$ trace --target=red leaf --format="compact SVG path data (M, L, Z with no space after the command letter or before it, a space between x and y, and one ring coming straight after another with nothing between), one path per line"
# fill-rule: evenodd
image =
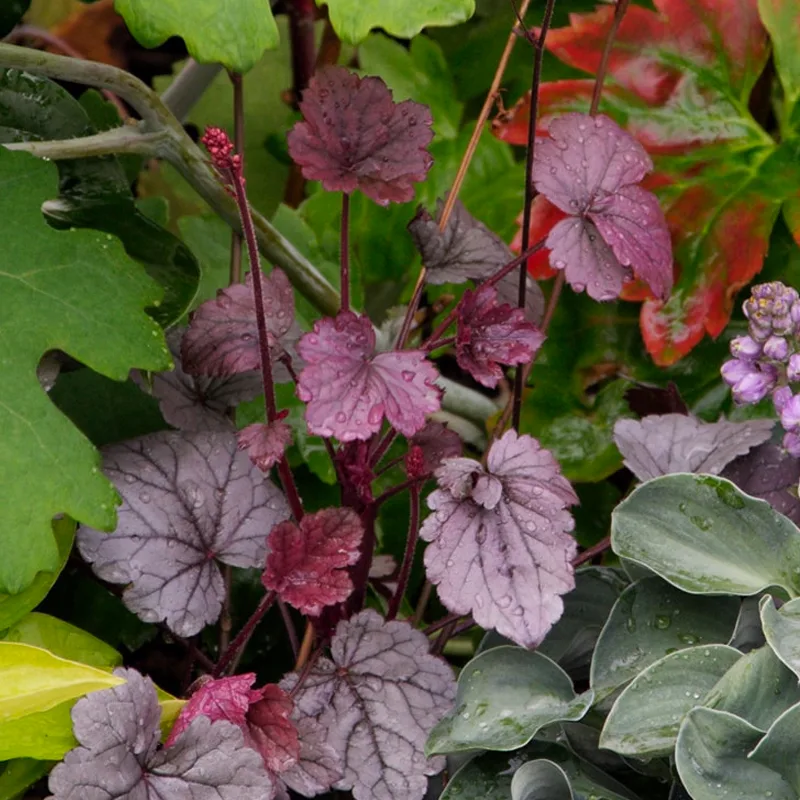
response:
M353 587L346 568L356 562L363 533L361 522L355 512L346 508L329 508L303 517L298 526L291 522L282 523L274 527L268 537L269 552L262 582L267 589L278 593L281 598L306 614L318 615L325 606L345 601Z
M251 461L263 471L267 471L282 458L283 454L292 441L292 432L290 426L281 420L277 420L270 424L254 423L237 432L238 449L247 451Z

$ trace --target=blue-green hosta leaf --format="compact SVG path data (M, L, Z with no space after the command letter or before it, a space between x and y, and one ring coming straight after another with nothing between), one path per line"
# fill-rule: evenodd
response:
M790 783L796 794L800 794L800 761L797 756L800 739L800 705L795 705L777 718L764 737L750 754L750 758L759 763L771 768L778 773Z
M680 778L693 800L753 800L758 797L773 800L797 800L797 794L779 773L747 756L759 742L764 733L737 716L727 712L698 707L689 712L681 726L676 745L675 764Z
M696 645L723 644L728 642L734 629L740 605L736 597L703 597L687 595L654 575L641 579L627 588L616 603L597 641L592 661L590 682L598 699L606 698L617 688L634 678L644 669L670 653Z
M777 610L773 597L765 596L760 603L760 611L763 630L768 644L785 665L800 678L800 599L792 600Z
M701 703L703 698L741 657L739 651L725 645L711 645L690 648L668 655L642 671L617 699L605 722L600 740L600 747L625 755L647 757L671 754L682 719L692 708Z
M549 800L573 800L574 796L571 788L569 779L561 767L550 761L543 759L539 759L523 764L514 775L511 782L511 800L541 800L545 798Z
M618 555L643 564L684 591L697 594L727 594L752 595L770 586L781 586L793 595L800 592L800 531L792 521L777 512L767 503L744 494L732 483L722 478L705 475L676 474L656 478L642 485L615 509L612 515L611 546Z
M426 746L428 755L479 749L508 751L526 745L543 726L562 720L574 721L583 717L591 705L593 698L592 691L576 696L570 677L556 664L541 654L516 647L503 646L491 649L474 658L463 670L459 678L455 709L431 731Z

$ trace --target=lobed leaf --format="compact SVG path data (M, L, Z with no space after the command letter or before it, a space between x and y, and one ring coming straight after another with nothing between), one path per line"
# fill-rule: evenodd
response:
M292 442L292 431L289 425L281 420L276 420L270 424L260 423L251 424L237 432L237 440L239 449L247 452L253 464L264 472L268 472L271 468L281 460L286 449Z

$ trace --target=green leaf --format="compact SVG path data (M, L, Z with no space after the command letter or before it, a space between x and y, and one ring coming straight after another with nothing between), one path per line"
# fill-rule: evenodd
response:
M245 73L255 65L265 50L277 47L279 40L278 30L267 0L115 0L115 9L124 19L133 36L145 47L158 47L173 35L183 38L191 56L201 63L220 63L228 69L236 72Z
M20 21L29 8L32 0L5 0L0 8L0 38L7 36L11 31Z
M567 776L561 768L551 761L539 759L524 764L516 771L511 782L511 800L573 800L574 796Z
M734 714L762 731L766 731L780 715L800 701L800 690L795 674L785 666L767 645L744 655L720 680L701 702L704 706Z
M27 644L44 649L59 657L104 669L111 669L122 664L122 657L116 650L97 638L75 626L49 615L34 612L29 614L4 633L2 640L7 642Z
M694 800L751 800L764 797L774 800L797 800L797 793L777 772L747 757L762 737L762 732L745 721L729 713L705 708L694 708L685 718L678 736L675 753L675 764L682 783Z
M446 26L455 25L469 19L475 11L475 0L316 0L319 6L327 5L331 22L339 38L352 44L360 43L373 28L381 28L391 35L400 38L410 39L427 26Z
M62 571L69 557L74 540L76 524L68 518L54 519L52 525L58 553L58 561L56 570L37 573L32 583L23 591L14 595L0 594L0 631L9 627L22 618L39 604L46 596Z
M761 20L770 35L777 72L784 92L784 109L787 122L790 118L793 109L800 96L800 52L797 47L797 43L800 38L800 10L794 0L758 0L758 8Z
M19 719L31 714L49 710L64 702L81 696L89 692L121 685L124 680L98 668L61 658L40 648L24 644L0 642L0 724Z
M25 789L47 774L51 766L48 762L31 759L15 759L5 764L0 774L0 800L14 800L22 795Z
M570 678L558 665L543 655L517 647L504 646L491 649L477 656L463 669L459 677L455 709L431 730L426 746L427 755L458 752L471 749L510 750L526 745L543 726L562 720L573 721L581 719L590 707L593 699L593 692L576 695Z
M759 608L764 635L769 645L780 660L800 678L800 599L793 600L783 605L780 609L776 608L774 600L771 596L766 596L761 599Z
M500 753L486 753L472 759L454 773L438 800L509 800L514 766L510 758Z
M171 363L160 328L142 309L158 300L158 288L135 263L125 256L120 245L102 234L86 231L56 232L45 223L39 210L52 191L55 175L53 166L25 154L5 151L0 152L0 178L6 188L0 196L0 216L5 223L4 258L0 267L0 338L3 342L3 380L0 384L0 483L3 487L3 502L0 506L0 591L17 594L31 584L37 572L58 570L59 556L51 528L52 517L61 512L100 530L114 529L116 492L99 471L99 454L53 407L37 381L36 369L41 356L49 350L60 349L108 377L123 381L132 367L154 370L165 369Z
M436 135L444 139L453 139L458 133L464 105L457 98L457 89L448 65L440 46L427 36L414 37L409 48L381 34L372 34L358 47L359 63L364 73L381 77L391 89L396 102L410 99L428 106L432 113Z
M800 794L800 762L797 757L798 743L800 739L800 705L796 705L789 709L776 720L750 755L751 759L772 769L786 779L792 786L796 794Z
M36 712L17 719L6 722L0 721L0 759L29 758L60 761L66 753L78 744L73 734L72 727L71 710L78 698L71 698L45 711Z
M676 589L657 577L646 577L629 586L622 594L610 614L596 645L592 662L590 683L599 701L606 698L618 687L633 679L643 670L671 653L696 645L722 644L728 642L736 624L740 603L736 597L701 597L688 595Z
M613 513L611 540L614 553L643 564L684 591L694 593L751 595L771 586L782 586L792 595L800 591L800 531L789 519L777 512L767 503L744 494L732 483L722 478L703 475L673 474L654 479L639 486Z
M611 750L621 755L652 757L671 754L682 718L693 708L702 703L702 699L741 657L739 651L725 645L711 645L689 648L666 656L642 671L618 697L606 719L600 739L600 747Z

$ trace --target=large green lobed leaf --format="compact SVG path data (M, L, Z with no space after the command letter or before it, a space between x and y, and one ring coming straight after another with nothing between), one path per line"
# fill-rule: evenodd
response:
M132 367L154 370L169 368L170 360L160 328L143 310L158 301L160 289L110 236L88 231L57 232L48 226L40 213L41 204L55 193L55 167L24 154L0 151L0 217L4 231L4 245L0 263L0 426L0 478L3 500L0 506L0 592L15 594L25 589L40 571L55 572L59 567L59 552L50 526L55 515L63 513L94 527L110 531L115 525L116 492L99 471L100 457L90 443L55 409L37 381L36 368L43 354L58 348L114 380L124 380Z

